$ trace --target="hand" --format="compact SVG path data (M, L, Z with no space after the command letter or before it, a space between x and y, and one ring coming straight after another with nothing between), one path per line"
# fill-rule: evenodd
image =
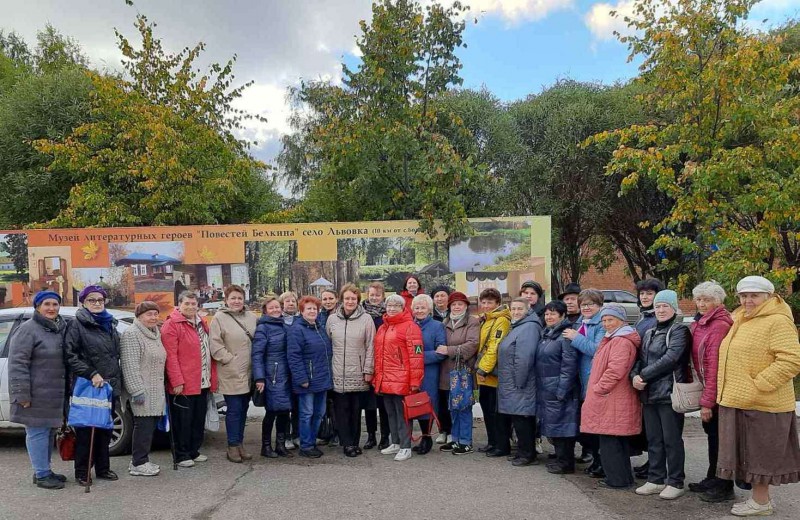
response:
M174 395L181 395L183 391L184 387L184 385L180 385L173 387L173 391Z
M265 387L265 383L263 382L257 382L256 381L255 386L258 392L263 392Z
M100 374L96 374L92 377L91 381L93 386L97 388L101 388L103 386L104 382L103 378Z
M441 345L437 347L435 351L437 354L446 355L448 354L448 347L445 345Z
M647 383L643 381L643 379L638 375L633 378L632 382L635 389L641 391L645 389Z
M145 394L143 393L132 397L133 402L137 405L143 405L145 402Z
M374 374L365 374L364 377L365 382L370 383L372 382L374 376L372 375Z
M31 402L29 401L21 401L17 404L23 408L28 408L31 406Z
M713 410L710 408L705 407L701 407L701 418L702 422L706 422L706 423L711 421L713 416Z
M411 386L410 390L412 394L418 393L420 389L419 388L418 386Z
M486 380L485 376L478 374L477 375L477 381L480 383L484 383Z
M567 330L566 328L562 334L563 337L568 339L571 340L576 339L574 338L578 336L578 332L574 329L568 328Z
M309 383L307 382L300 385L303 388L307 388L309 387Z

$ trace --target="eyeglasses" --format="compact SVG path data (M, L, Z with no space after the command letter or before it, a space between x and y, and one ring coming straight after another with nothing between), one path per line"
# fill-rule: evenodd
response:
M396 304L387 304L386 307L389 308L402 308L403 306L404 305Z
M580 308L590 308L597 307L599 306L595 303L585 303L580 305Z
M93 305L97 305L105 303L105 299L99 298L101 299L85 299L84 302Z

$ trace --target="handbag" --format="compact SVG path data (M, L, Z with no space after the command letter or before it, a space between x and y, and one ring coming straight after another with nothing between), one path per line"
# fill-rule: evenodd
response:
M704 388L703 380L699 378L690 357L689 365L692 373L692 383L678 383L673 370L673 386L671 396L672 407L675 412L680 413L687 413L701 410L700 401ZM669 341L669 334L670 330L667 334L667 345Z
M210 391L207 395L207 408L205 420L205 430L216 432L220 430L220 419L215 400L212 393Z
M417 393L408 395L403 398L403 408L404 418L407 425L410 438L414 442L419 441L422 437L431 435L433 421L437 426L437 431L441 431L440 423L432 404L429 394L423 390ZM427 432L422 432L420 436L416 437L413 436L412 420L428 416L433 419L429 423Z
M62 461L73 461L75 457L76 437L74 430L70 428L65 424L63 424L56 434L56 446Z
M473 391L474 387L474 378L471 372L466 365L461 359L459 352L455 367L449 372L449 388L450 392L448 405L450 410L457 411L471 407L475 403Z
M99 388L94 387L90 380L77 376L70 404L67 425L73 427L91 427L110 430L113 428L112 411L112 403L113 391L110 385L106 382Z
M259 391L254 385L252 393L252 402L254 406L265 408L266 406L266 386L264 391Z

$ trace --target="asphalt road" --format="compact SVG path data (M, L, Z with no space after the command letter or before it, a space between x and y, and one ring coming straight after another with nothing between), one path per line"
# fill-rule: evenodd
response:
M267 460L257 456L260 425L257 419L251 419L246 432L246 445L256 456L252 463L234 464L225 460L225 430L209 434L203 451L211 460L190 469L172 470L169 450L156 451L151 459L162 466L162 475L150 478L127 475L128 456L112 458L112 467L122 478L116 483L97 481L88 495L72 479L63 491L42 491L31 484L31 471L24 444L24 435L3 432L0 441L0 519L58 518L63 519L244 519L248 518L293 519L460 519L610 519L615 518L658 519L701 519L728 518L729 504L708 505L689 495L670 503L655 497L638 497L634 493L598 489L595 480L583 475L555 476L547 473L543 465L514 469L506 460L488 459L481 454L455 456L437 451L400 463L373 450L355 459L344 458L340 448L322 448L326 456L314 461L299 458ZM687 483L705 476L705 437L697 419L688 418L685 430L687 453ZM773 488L778 518L800 518L800 486ZM54 470L72 476L72 464L56 460ZM485 438L483 424L475 422L476 446Z

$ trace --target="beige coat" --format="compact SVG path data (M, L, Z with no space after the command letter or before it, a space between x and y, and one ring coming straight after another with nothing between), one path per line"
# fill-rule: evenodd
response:
M450 377L450 371L455 368L457 359L460 355L462 360L470 369L474 363L480 339L481 321L476 317L468 314L456 324L449 317L443 322L447 338L448 356L441 364L439 383L439 389L449 391Z
M364 376L374 374L374 346L375 327L372 317L359 305L350 317L345 318L341 305L335 313L327 317L326 330L332 342L332 368L334 391L340 393L364 391L370 390L370 384L365 381Z
M226 307L222 307L215 315L211 323L209 331L211 356L217 363L218 391L225 395L238 395L250 393L252 340L257 324L257 318L253 313L246 310L235 313Z

